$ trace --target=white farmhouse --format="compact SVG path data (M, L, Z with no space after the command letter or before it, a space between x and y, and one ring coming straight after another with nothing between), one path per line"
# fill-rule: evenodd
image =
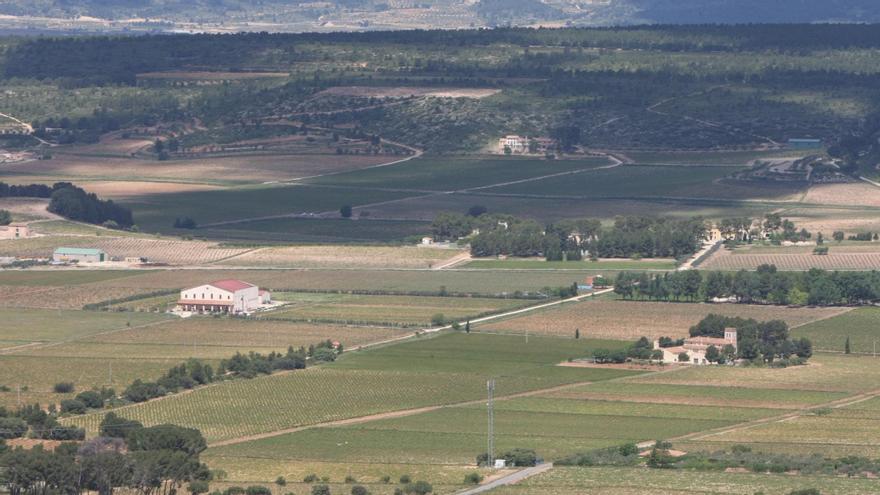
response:
M177 304L179 310L189 312L210 313L247 314L271 302L271 297L268 291L261 290L255 285L239 280L222 280L181 291L180 298Z
M706 357L706 352L708 348L714 346L718 351L722 350L724 346L729 345L736 349L738 340L736 328L728 328L724 330L724 338L708 337L701 336L684 339L683 345L679 346L662 348L659 344L659 340L654 342L654 350L660 349L663 353L663 363L681 363L679 356L685 354L689 357L684 363L700 365L710 364Z

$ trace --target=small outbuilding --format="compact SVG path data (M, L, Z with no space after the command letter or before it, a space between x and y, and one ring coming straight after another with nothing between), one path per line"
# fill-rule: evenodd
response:
M0 226L0 239L13 239L26 238L30 236L28 224L20 222L13 222L8 225Z
M84 248L58 247L53 254L53 261L57 263L100 263L109 261L109 257L105 251L95 248Z

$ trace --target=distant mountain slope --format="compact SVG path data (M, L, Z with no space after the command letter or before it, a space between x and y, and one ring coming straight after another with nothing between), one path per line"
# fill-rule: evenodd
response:
M177 26L159 25L159 29L211 29L211 24L221 30L280 31L459 28L483 26L552 24L595 25L647 23L782 23L825 22L880 22L880 0L335 0L308 2L283 0L0 0L0 14L65 19L70 23L80 22L79 16L132 23L142 19L172 23ZM108 29L121 29L126 26L110 25ZM5 26L0 18L0 30Z

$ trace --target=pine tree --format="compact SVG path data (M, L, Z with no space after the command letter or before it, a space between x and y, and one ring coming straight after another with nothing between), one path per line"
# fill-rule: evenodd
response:
M845 342L845 354L851 354L851 347L850 338L848 335Z

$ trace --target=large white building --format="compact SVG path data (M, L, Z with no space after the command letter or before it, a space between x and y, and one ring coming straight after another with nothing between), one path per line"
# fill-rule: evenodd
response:
M245 314L250 313L271 302L271 297L268 291L262 290L250 283L238 280L222 280L181 291L177 306L180 311L203 313L216 313Z

